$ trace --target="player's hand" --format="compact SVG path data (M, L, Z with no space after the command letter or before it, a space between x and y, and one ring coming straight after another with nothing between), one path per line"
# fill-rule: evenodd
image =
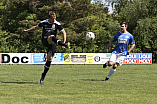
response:
M127 54L128 56L130 52L128 50Z
M65 46L61 46L61 48L65 48Z

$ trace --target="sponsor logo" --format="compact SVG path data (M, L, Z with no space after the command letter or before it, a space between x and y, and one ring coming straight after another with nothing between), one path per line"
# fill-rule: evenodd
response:
M124 59L124 64L137 64L137 59Z
M126 38L129 38L129 36L126 36Z
M28 63L29 62L28 59L30 59L26 56L18 57L19 56L14 56L12 57L8 54L2 54L2 58L1 63L11 63L9 62L14 63Z
M70 55L65 55L64 58L65 63L66 62L70 62Z
M149 54L139 54L139 58L149 58L150 60L151 56L150 54Z
M100 57L99 56L95 56L94 60L97 62L101 61L100 60Z
M127 43L127 39L118 39L118 43L122 43L126 44Z
M111 54L106 54L107 59L108 58L111 57Z
M78 63L85 63L86 61L86 55L71 55L71 62Z
M137 58L136 54L130 54L126 56L128 57L126 58Z
M151 64L151 59L138 59L138 63L141 64Z

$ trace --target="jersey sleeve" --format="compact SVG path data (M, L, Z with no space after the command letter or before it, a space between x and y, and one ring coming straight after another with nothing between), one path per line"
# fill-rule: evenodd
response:
M134 44L135 42L133 36L131 34L129 42L130 44Z
M65 29L63 27L62 25L58 25L58 28L60 32Z
M61 32L63 30L64 30L63 26L57 21L53 22L57 25L57 29Z

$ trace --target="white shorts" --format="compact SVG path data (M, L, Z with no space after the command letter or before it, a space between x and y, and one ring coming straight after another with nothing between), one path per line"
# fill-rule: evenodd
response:
M112 63L117 63L115 62L119 63L120 67L123 63L124 59L126 56L113 53L112 52L110 59L108 60L114 62Z

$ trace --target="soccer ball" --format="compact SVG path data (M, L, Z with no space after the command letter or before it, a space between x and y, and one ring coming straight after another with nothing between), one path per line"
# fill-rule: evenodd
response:
M92 32L87 32L86 37L86 39L92 39L90 40L94 39L93 40L95 39L95 34Z

